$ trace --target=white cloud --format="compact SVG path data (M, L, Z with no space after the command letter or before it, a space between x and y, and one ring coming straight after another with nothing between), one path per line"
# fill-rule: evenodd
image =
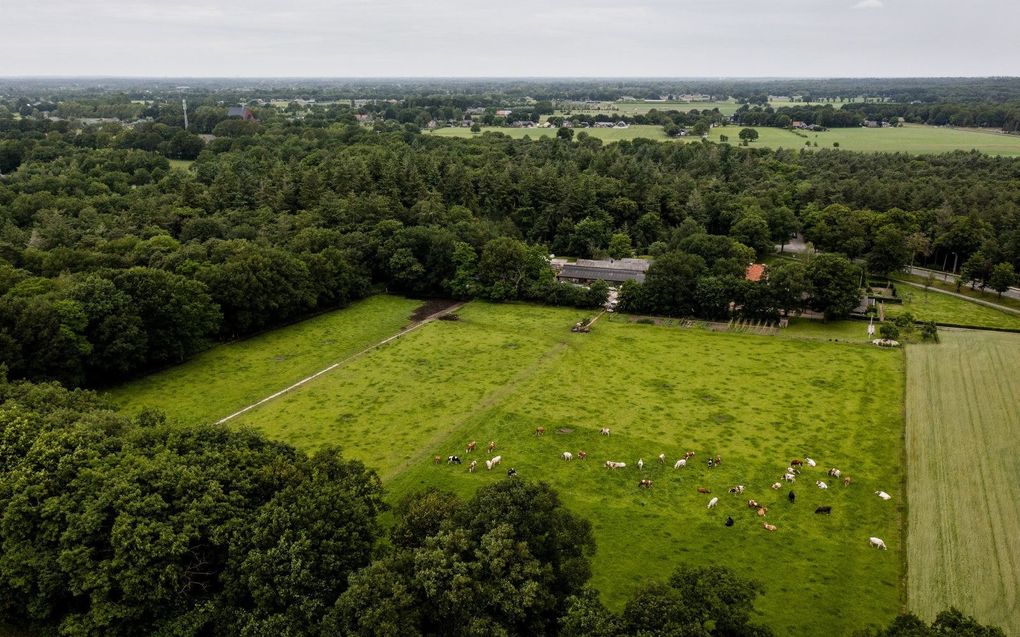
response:
M884 7L884 0L862 0L853 6L854 9L879 9Z

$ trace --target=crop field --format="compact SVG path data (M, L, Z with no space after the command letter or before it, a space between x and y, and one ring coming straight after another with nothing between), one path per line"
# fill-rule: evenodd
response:
M589 334L570 334L569 327L583 315L577 310L473 302L458 311L461 320L431 323L238 418L237 425L250 425L308 450L335 443L380 472L392 501L432 484L467 495L481 485L503 478L506 467L515 467L523 478L545 480L559 490L568 506L593 522L598 544L593 582L616 609L639 585L666 577L677 563L724 564L765 583L765 594L757 603L762 619L782 634L806 634L824 616L831 635L846 634L864 626L887 622L902 607L902 576L902 352L803 338L756 336L635 324L622 317L602 317ZM808 455L819 461L795 482L796 504L768 486L784 473L790 459ZM464 454L464 444L474 438L481 446L493 439L504 462L496 471L467 472L466 461L486 458L486 453ZM170 382L161 387L181 401L206 402L207 394L185 373L175 379L190 391L175 392ZM854 477L854 485L821 491L813 485L833 465ZM745 506L750 497L770 508L765 520L780 527L774 534L764 531L761 519ZM465 466L434 465L431 458L456 453L465 458ZM671 463L686 449L698 453L688 467L674 472ZM721 498L718 508L709 511L699 485ZM591 457L566 463L559 454L584 449ZM889 551L870 549L868 536L884 537ZM121 398L135 409L146 400L138 391ZM705 457L721 454L723 466L708 470ZM831 517L812 513L819 503L834 506ZM628 463L616 472L602 466L607 459ZM725 492L734 484L747 485L742 497ZM637 489L638 478L653 479L653 489ZM894 495L887 503L872 494L880 488ZM659 452L668 455L667 466L654 461ZM737 521L731 529L722 524L728 514ZM597 434L603 426L612 428L610 437ZM537 426L546 427L546 436L535 436Z
M983 332L944 330L940 346L911 346L907 348L906 450L909 473L910 522L908 532L908 598L910 609L930 619L939 610L952 604L981 621L1001 626L1008 635L1020 636L1020 481L1020 339L1018 335Z
M378 295L354 304L349 307L243 340L218 346L204 352L185 363L116 387L108 395L115 403L132 410L136 406L159 407L170 417L186 423L212 422L357 352L397 332L409 322L408 317L421 302L396 297Z
M1020 314L1009 313L933 290L928 291L908 285L898 285L897 292L904 301L903 305L885 304L886 317L890 317L909 312L918 320L931 320L942 323L980 327L1020 329Z

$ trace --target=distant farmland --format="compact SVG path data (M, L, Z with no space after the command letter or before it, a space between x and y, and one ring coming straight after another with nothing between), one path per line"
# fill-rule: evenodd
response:
M930 619L945 606L953 605L983 621L1001 626L1008 635L1020 636L1020 444L1020 335L984 332L942 330L942 344L907 347L906 444L909 477L908 576L908 598L910 609Z

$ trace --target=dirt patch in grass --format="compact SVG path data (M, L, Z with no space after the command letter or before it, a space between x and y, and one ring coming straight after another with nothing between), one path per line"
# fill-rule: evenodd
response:
M437 313L445 310L457 305L460 301L449 299L443 299L434 298L424 300L422 304L410 315L409 320L416 323L421 321Z

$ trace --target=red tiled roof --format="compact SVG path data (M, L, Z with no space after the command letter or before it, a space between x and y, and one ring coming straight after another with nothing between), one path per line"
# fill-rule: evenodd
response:
M745 273L745 278L750 281L757 282L761 280L764 274L765 270L764 264L755 263L748 266Z

